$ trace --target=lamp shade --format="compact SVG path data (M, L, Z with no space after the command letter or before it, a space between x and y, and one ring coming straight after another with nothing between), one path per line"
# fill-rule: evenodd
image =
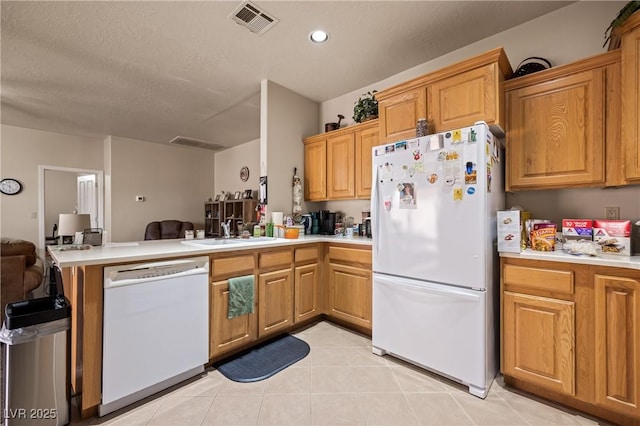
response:
M63 236L74 236L76 232L82 232L86 229L91 228L90 215L88 214L59 214L58 235Z

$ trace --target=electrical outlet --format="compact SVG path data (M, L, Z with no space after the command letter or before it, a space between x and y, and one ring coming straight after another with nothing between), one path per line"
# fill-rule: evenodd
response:
M605 207L605 219L610 220L618 220L620 217L620 208L618 207Z

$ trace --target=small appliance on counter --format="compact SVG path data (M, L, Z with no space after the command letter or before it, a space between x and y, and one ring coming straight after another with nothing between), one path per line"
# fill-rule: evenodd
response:
M319 233L323 235L334 235L336 219L336 212L331 212L327 210L321 210L318 212L319 220Z
M369 238L372 238L372 232L371 221L371 217L366 217L368 218L365 218L363 223L365 227L365 236Z

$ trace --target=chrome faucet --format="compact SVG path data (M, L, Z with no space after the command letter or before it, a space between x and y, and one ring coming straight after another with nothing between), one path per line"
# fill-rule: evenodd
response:
M225 223L221 223L221 226L223 230L224 234L224 238L230 238L230 230L231 220L229 220Z

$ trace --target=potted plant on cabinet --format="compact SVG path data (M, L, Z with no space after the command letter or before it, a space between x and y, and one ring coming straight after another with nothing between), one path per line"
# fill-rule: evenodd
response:
M378 117L378 103L375 97L376 90L367 92L368 93L364 94L355 102L354 113L353 118L355 122L360 123L368 120L373 119Z

